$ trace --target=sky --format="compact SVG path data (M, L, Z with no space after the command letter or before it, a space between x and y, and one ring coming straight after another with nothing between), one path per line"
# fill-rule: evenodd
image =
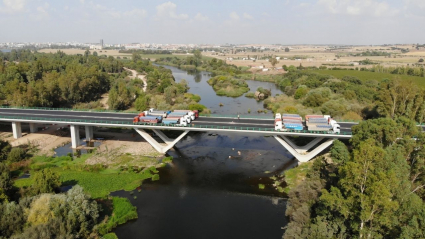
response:
M228 43L233 44L347 44L357 45L411 43L425 43L425 0L274 0L173 0L169 1L151 0L58 0L0 0L0 42L67 42L74 41L86 43L99 42L102 38L106 44L133 43L220 44Z

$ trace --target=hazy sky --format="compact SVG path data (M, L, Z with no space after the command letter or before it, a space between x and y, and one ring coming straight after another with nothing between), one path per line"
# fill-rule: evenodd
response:
M117 1L105 0L0 0L0 42L18 41L25 42L33 41L42 42L74 41L83 42L98 42L101 38L106 43L205 43L209 44L236 43L322 44L374 44L397 43L425 43L425 0L269 0L174 0L170 1L146 0L121 0Z

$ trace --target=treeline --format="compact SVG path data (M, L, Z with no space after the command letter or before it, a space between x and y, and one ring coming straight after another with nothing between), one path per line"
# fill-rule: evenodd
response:
M285 78L275 79L276 84L282 88L286 95L272 97L264 101L265 106L275 112L298 113L304 115L310 113L316 113L329 114L337 118L360 120L361 119L369 119L381 117L388 117L393 118L398 114L421 123L425 121L425 91L409 80L389 80L385 79L381 81L372 80L368 81L364 81L352 76L347 76L337 79L332 76L305 71L292 71L284 75Z
M214 58L210 60L203 59L199 51L193 56L188 56L185 58L171 57L161 58L155 61L156 63L174 66L182 69L189 70L202 70L211 72L217 75L232 75L232 76L244 73L247 73L243 71L238 66L228 64L224 61L219 59Z
M425 70L423 66L418 66L414 67L408 66L388 67L385 67L381 65L376 65L369 69L369 71L375 72L386 73L402 75L407 75L416 76L425 77Z
M329 155L322 156L315 159L312 168L308 171L306 179L288 193L289 197L286 213L290 220L285 230L283 239L302 238L398 238L409 239L425 237L425 179L424 175L425 167L425 138L421 128L415 126L415 122L403 117L397 116L395 120L388 118L383 118L365 121L353 127L353 136L350 141L351 147L349 148L339 141L335 141Z
M119 53L129 53L148 54L172 54L172 52L168 50L154 50L136 49L129 49L125 50L119 50Z
M13 50L9 53L0 53L0 96L1 104L15 106L68 107L78 103L85 103L99 99L101 95L110 89L110 85L117 79L124 78L126 74L122 74L123 70L123 63L111 57L104 59L92 55L87 50L84 55L67 55L60 51L54 54L43 54L26 50Z

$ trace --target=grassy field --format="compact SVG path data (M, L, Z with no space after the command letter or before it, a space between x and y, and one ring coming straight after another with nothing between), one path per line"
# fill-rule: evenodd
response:
M312 166L313 165L313 161L308 161L310 162L304 163L296 167L289 170L285 171L284 176L285 174L285 180L287 184L287 186L284 190L285 193L287 193L292 189L294 188L305 179L306 176L308 171Z
M412 76L406 75L400 75L385 73L380 73L364 71L346 70L315 70L311 72L313 72L321 74L330 75L340 79L341 78L345 76L353 76L357 77L361 80L377 80L379 81L383 79L394 79L399 78L403 80L412 80L418 85L423 88L425 88L425 77Z

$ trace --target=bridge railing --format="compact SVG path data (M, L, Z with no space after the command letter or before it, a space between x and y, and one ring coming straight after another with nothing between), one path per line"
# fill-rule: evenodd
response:
M67 123L77 122L80 123L88 123L107 124L118 125L116 126L125 125L127 126L132 125L157 126L173 127L180 128L191 128L214 129L233 130L252 131L277 132L272 128L250 127L224 126L206 125L191 124L187 126L172 125L168 125L161 123L142 123L134 124L130 121L118 121L98 120L76 119L55 118L37 117L12 116L4 116L0 115L0 119L21 120L35 120L62 123L60 122ZM351 135L351 132L343 132L336 134L326 131L320 131L298 130L287 130L286 132L296 133L315 134L321 134L344 135Z
M29 107L11 106L0 106L0 108L11 109L20 109L39 110L59 111L70 111L97 112L101 112L120 113L126 113L137 114L141 112L137 111L126 111L116 110L96 109L83 109L65 108L61 108L41 107Z

